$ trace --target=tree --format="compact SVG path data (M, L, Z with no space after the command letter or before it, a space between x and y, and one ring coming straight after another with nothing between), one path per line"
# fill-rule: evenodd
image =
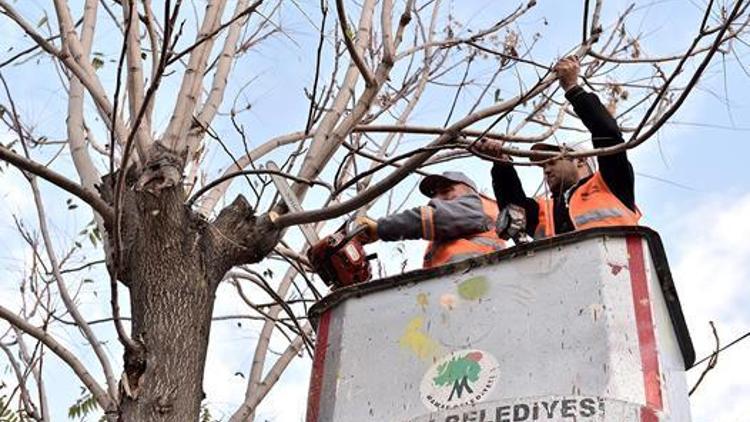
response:
M19 407L36 420L50 420L41 362L48 351L66 363L85 387L84 400L93 399L109 420L197 421L204 396L203 380L216 291L223 282L236 287L238 295L265 320L248 377L246 397L230 421L248 420L290 361L312 343L310 326L299 319L301 304L319 297L304 255L305 247L291 248L289 227L323 222L353 212L362 213L400 181L430 165L477 154L473 147L484 139L502 139L507 155L527 158L529 151L518 146L581 130L559 93L549 64L536 60L537 36L527 37L517 23L537 7L536 1L519 2L488 28L467 28L444 12L442 1L322 2L309 11L294 2L208 0L192 17L186 2L166 0L161 10L150 2L84 0L81 4L55 0L36 25L29 10L6 0L0 0L0 12L27 36L27 46L14 46L0 68L54 67L66 92L65 140L39 132L19 109L13 81L2 77L4 99L1 118L13 134L8 144L0 146L0 160L23 172L36 207L36 231L21 219L15 222L34 259L21 283L17 307L0 306L0 317L11 325L2 342L8 360L18 367ZM581 39L567 51L584 59L584 83L604 94L620 120L638 122L622 128L630 137L622 147L575 152L576 157L606 154L644 144L679 109L717 53L731 51L747 30L749 1L736 0L722 7L709 1L692 41L674 56L650 57L627 24L633 5L622 11L613 23L602 23L603 0L581 3ZM291 10L310 21L317 32L316 64L309 69L310 89L305 91L308 112L303 128L271 138L250 151L244 112L253 107L226 101L227 94L243 95L239 63L251 63L247 54L277 36L294 43L295 35L281 24L282 11ZM81 310L67 276L77 270L68 263L83 247L77 242L61 255L53 240L39 178L70 194L69 209L85 202L93 221L81 231L102 254L110 280L111 322L123 353L122 374L119 379L96 331ZM446 120L427 126L411 124L417 103L439 94L446 79L456 77ZM89 363L74 353L50 331L68 317L96 356ZM275 197L272 177L287 179L300 202L322 206L311 211L295 211ZM269 339L276 328L292 334L287 349L263 377ZM256 264L275 256L288 263L275 288ZM221 176L206 182L214 151L226 151L232 160ZM216 209L237 179L245 179L253 202L241 194L217 213ZM623 66L637 66L648 75L637 79L607 76ZM258 164L260 158L277 151L286 159L279 169ZM130 325L120 315L119 288L129 291ZM429 139L416 150L401 142L407 134ZM467 89L478 90L478 100L466 107L460 100ZM96 46L103 27L116 46ZM52 296L61 301L65 310L60 316L49 303ZM216 126L235 128L233 134L218 136ZM308 195L311 186L328 189L325 195ZM308 282L305 291L294 284L299 277ZM246 282L261 289L247 295ZM271 298L273 303L261 304L261 293ZM301 293L290 300L292 286ZM481 75L491 67L490 79ZM241 145L243 156L233 156ZM78 180L65 175L73 170Z

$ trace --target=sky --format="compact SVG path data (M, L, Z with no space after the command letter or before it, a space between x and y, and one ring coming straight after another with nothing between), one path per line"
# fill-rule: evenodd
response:
M746 140L750 132L748 74L736 60L750 64L747 47L738 49L739 56L719 55L685 105L653 139L628 153L636 172L636 199L645 217L642 223L660 232L698 357L709 355L714 345L708 321L714 321L723 345L750 329L749 245L746 241L750 234L750 179L745 168L750 146ZM281 22L290 37L274 37L237 64L227 99L253 105L240 120L247 126L252 146L279 134L301 129L308 112L302 89L311 85L317 32L295 6L283 8ZM244 321L215 322L211 336L205 384L210 409L217 418L230 414L244 394L246 380L237 372L247 374L259 325ZM750 365L746 358L750 352L750 340L722 352L718 364L690 400L694 422L744 422L750 409ZM28 186L18 172L3 167L0 176L0 237L7 240L0 254L0 304L13 307L18 305L18 282L31 258L15 229L12 216L17 215L30 227L37 226ZM47 60L37 57L23 66L2 69L12 88L23 117L39 132L58 140L64 136L65 94ZM629 29L643 34L644 54L663 55L675 53L691 42L699 17L696 9L706 1L696 0L639 1ZM526 35L538 31L542 34L534 57L548 63L568 50L579 37L582 2L540 0L534 11L519 21L520 28ZM309 358L298 358L259 408L258 420L303 421L310 365ZM62 254L73 241L83 239L82 251L74 258L82 263L101 254L79 232L92 218L85 209L69 210L62 205L69 196L42 182L56 249ZM445 9L466 27L485 28L518 2L502 5L490 0L445 1ZM54 409L54 420L66 420L67 409L79 396L78 383L69 371L50 358L45 371L49 379L65 381L48 384ZM107 281L100 268L68 280L72 284L83 278L92 278L94 283L85 283L77 298L89 320L108 315ZM413 240L399 248L393 244L372 245L389 275L400 270L401 260L407 260L406 270L419 267L421 242ZM440 125L445 118L453 90L437 88L416 107L411 123ZM429 169L435 171L459 167L467 172L489 193L489 164L472 158ZM217 294L216 315L247 314L232 288L222 285ZM8 48L29 45L7 21L0 16L0 60L9 55ZM58 326L52 332L93 366L92 354L73 329ZM410 177L394 189L394 198L405 200L406 207L422 205L426 199L409 192L419 177ZM209 180L230 162L228 158L216 147L210 149L206 166ZM93 49L110 55L118 38L102 24ZM116 339L109 327L96 326L116 367L120 359ZM16 5L34 22L40 22L44 2L33 0ZM602 20L608 25L630 2L606 0ZM237 154L243 147L227 122L215 126L216 133L233 141L228 146ZM542 178L537 169L523 168L519 170L527 190L534 190ZM479 91L468 88L459 99L457 116L472 103ZM169 96L164 96L154 126L166 125ZM113 89L112 63L107 61L101 75L106 88ZM309 208L318 206L323 196L313 193L304 205ZM271 348L278 352L287 346L282 336L276 336ZM162 93L176 89L177 78L166 79ZM406 138L405 148L419 146L426 138ZM514 81L504 81L502 94L512 95ZM61 165L55 169L75 179L72 168ZM280 274L278 263L269 262L259 265ZM688 371L689 385L694 382L702 368ZM281 162L288 148L268 157ZM385 211L383 203L370 213L376 218ZM643 67L627 67L622 72L643 73ZM232 192L247 192L246 187L236 182ZM314 5L302 5L315 20ZM292 231L292 244L300 243L299 233ZM0 141L7 143L13 136L4 132ZM449 80L460 81L460 72L449 75ZM350 15L356 14L356 5L349 6ZM0 373L0 379L8 380L8 373ZM238 88L251 81L245 92Z

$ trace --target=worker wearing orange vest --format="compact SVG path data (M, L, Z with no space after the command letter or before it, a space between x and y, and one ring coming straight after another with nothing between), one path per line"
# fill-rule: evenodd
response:
M423 239L429 241L424 257L423 266L429 268L503 249L506 243L497 236L493 227L498 214L498 208L495 201L479 193L473 181L461 172L446 171L440 175L431 175L424 178L420 184L420 191L431 199L427 205L415 208L375 220L365 217L359 217L356 222L367 227L367 243L377 240L392 241L410 239Z
M538 239L576 230L597 227L628 225L636 225L641 215L635 204L634 193L634 173L625 151L610 155L597 157L599 171L592 171L592 167L585 159L565 157L565 153L573 152L572 147L538 143L531 147L531 151L552 151L564 154L561 158L551 160L547 157L531 158L543 168L545 181L550 195L536 198L527 198L514 167L510 163L497 162L492 169L493 188L501 208L510 205L521 207L526 211L526 232ZM577 57L573 56L560 60L555 67L559 82L579 118L592 134L592 142L595 148L610 147L624 142L617 123L595 94L586 92L577 83L580 67ZM501 144L493 141L487 141L478 149L488 155L501 156Z

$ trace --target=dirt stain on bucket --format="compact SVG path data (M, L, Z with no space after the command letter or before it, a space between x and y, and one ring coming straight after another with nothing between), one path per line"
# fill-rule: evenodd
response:
M440 345L427 334L424 330L424 318L420 316L411 319L405 328L404 332L399 341L401 347L408 349L421 360L431 360L440 354Z
M489 290L489 284L487 280L484 276L476 276L461 282L458 286L458 293L460 297L466 300L477 300L485 296Z

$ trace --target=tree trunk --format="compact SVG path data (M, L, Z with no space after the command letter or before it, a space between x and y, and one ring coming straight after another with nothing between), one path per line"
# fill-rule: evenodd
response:
M200 246L201 226L190 222L190 215L181 203L170 198L182 190L180 186L162 192L160 197L148 198L149 193L140 197L141 228L128 251L127 264L131 287L132 331L134 340L144 345L144 357L127 356L131 368L126 368L131 386L135 388L133 400L124 399L122 403L122 421L189 421L197 419L203 394L202 388L203 374L209 335L215 288L218 280L209 280ZM137 362L145 358L145 367Z
M132 319L132 339L141 346L139 350L125 350L125 371L121 382L120 421L186 422L198 420L201 402L205 396L202 386L215 292L221 279L232 266L257 262L267 255L277 243L279 232L267 215L257 217L245 199L240 196L219 214L215 221L209 223L186 206L181 176L181 160L157 143L139 175L129 171L122 203L121 246L117 268L118 279L129 287Z

